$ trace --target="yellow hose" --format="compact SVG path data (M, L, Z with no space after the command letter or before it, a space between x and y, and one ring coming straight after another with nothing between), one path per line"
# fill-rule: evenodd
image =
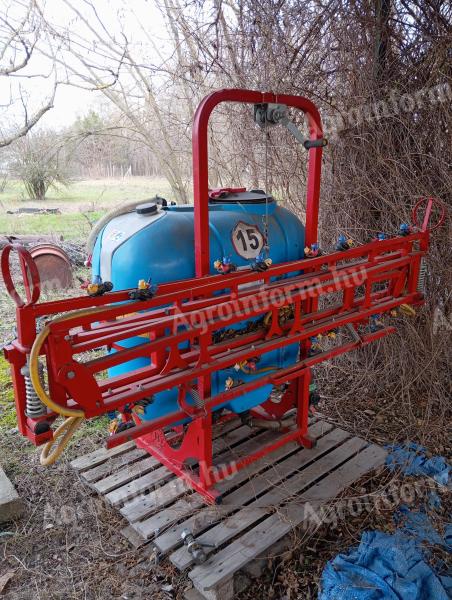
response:
M67 418L55 431L53 435L53 439L46 443L43 448L40 457L40 465L47 466L54 464L62 454L75 432L84 420L84 417L76 417L72 416ZM54 447L57 441L62 435L62 438L56 446L54 449Z
M39 357L41 349L50 332L50 326L46 325L36 338L30 353L29 363L30 377L34 388L41 401L50 409L54 412L63 416L85 418L85 414L83 410L71 409L59 405L52 401L42 385L39 373Z
M74 434L85 418L85 414L83 410L79 409L72 409L58 405L49 397L42 384L39 374L39 358L42 347L50 332L50 328L47 324L37 336L30 352L29 363L30 377L34 388L40 400L52 411L63 416L69 417L54 431L53 439L44 445L40 459L41 464L45 466L53 464L60 456ZM103 308L96 308L77 311L54 319L52 323L60 322L80 316L86 316L100 312ZM62 435L62 438L56 448L52 451L57 441Z

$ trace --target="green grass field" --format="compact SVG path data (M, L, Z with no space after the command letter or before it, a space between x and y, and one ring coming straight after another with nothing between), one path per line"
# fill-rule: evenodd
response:
M165 179L132 177L126 179L118 178L78 181L65 188L50 190L45 200L40 202L27 199L22 184L15 181L8 182L4 191L0 193L0 234L16 235L49 234L61 235L66 239L82 239L86 237L93 223L114 206L135 200L146 200L158 194L171 200L171 193L169 185ZM6 214L10 210L15 210L21 207L59 208L62 214L46 215Z
M171 199L170 187L165 179L135 177L126 179L106 179L78 181L66 188L62 188L58 191L50 190L46 199L40 202L27 199L22 185L15 181L8 182L3 192L0 193L0 234L18 235L51 234L69 239L86 239L93 223L111 208L124 202L149 199L158 194ZM8 364L0 352L0 429L16 427L16 422L13 391ZM60 208L62 214L46 215L7 214L7 210L14 210L20 207ZM14 313L10 306L10 314L2 314L2 322L11 321L10 326L13 327ZM90 427L105 427L106 418L94 420ZM2 305L2 310L6 307Z

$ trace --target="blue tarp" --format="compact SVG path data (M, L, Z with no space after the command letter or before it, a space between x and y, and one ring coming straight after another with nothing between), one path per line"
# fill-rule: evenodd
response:
M395 523L400 524L402 532L413 538L415 542L418 546L423 543L430 545L438 545L446 548L452 550L452 546L450 546L450 534L449 530L452 528L452 524L446 525L444 538L436 531L429 517L424 510L410 510L407 506L402 505L394 516ZM428 551L428 546L422 546L424 553Z
M436 482L443 485L447 485L449 481L451 468L444 457L440 456L436 456L429 458L426 455L426 448L417 444L412 442L399 446L395 445L386 447L391 451L387 456L386 463L391 470L401 470L406 475L428 476L433 478Z
M320 600L451 600L452 586L447 589L449 577L440 578L424 560L420 549L415 540L398 529L393 535L376 531L364 532L359 546L346 555L340 554L327 564L322 575Z
M340 554L327 564L322 574L320 600L452 600L452 578L449 573L443 573L446 567L436 560L435 569L426 562L431 555L430 548L436 545L452 551L452 523L445 526L443 537L435 528L425 510L411 510L406 506L401 506L393 518L399 528L392 534L376 531L363 532L359 545L345 554ZM391 446L386 463L391 470L400 470L406 475L417 475L431 477L440 484L447 485L449 481L451 468L443 457L427 458L425 448L414 443L410 443L403 446ZM439 509L442 503L436 492L431 492L428 499L429 509Z

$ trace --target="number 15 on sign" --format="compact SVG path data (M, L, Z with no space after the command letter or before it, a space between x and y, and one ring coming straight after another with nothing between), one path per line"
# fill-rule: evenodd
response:
M240 221L236 225L232 231L231 236L233 245L238 255L245 259L252 259L257 257L264 247L264 236L256 225L247 223Z

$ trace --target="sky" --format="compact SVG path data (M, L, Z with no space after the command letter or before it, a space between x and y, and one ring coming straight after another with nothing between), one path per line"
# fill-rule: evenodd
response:
M58 33L69 32L76 50L88 55L93 48L93 40L97 32L106 37L111 35L118 39L124 31L134 52L143 60L155 64L164 59L165 48L169 45L163 17L154 0L93 0L97 16L85 0L36 0L47 20ZM28 66L21 73L32 77L11 78L0 80L0 117L10 123L21 123L22 107L19 101L19 88L27 99L27 107L30 113L39 108L52 91L53 85L52 61L41 53L34 52ZM79 116L86 114L92 108L99 111L105 102L104 93L97 91L89 91L68 85L58 85L53 108L40 121L39 127L60 128L70 124ZM0 16L7 15L10 20L17 22L21 15L28 0L0 0ZM54 39L42 35L37 44L46 53L50 45L57 46ZM56 76L60 79L64 78L64 70L60 64ZM97 55L96 59L99 65L105 60ZM66 55L64 59L70 63L73 59ZM61 58L63 53L57 49L57 57ZM9 100L11 97L16 100L12 105ZM76 16L74 9L82 16ZM44 73L45 77L38 77Z
M78 89L71 86L61 85L57 89L54 105L54 108L47 112L41 120L39 126L45 128L52 128L59 129L75 121L77 117L85 115L91 109L98 111L103 99L101 92L91 92Z

